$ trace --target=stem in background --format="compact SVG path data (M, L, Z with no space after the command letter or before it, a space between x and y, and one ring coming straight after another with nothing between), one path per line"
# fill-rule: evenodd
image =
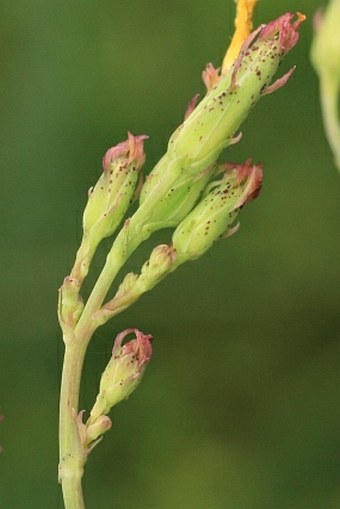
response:
M340 125L338 115L339 83L328 74L320 76L321 101L323 118L328 140L334 155L336 165L340 170Z

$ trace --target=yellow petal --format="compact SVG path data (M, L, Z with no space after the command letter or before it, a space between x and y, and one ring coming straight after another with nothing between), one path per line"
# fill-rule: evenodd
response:
M254 9L258 0L236 0L237 5L236 9L235 24L235 29L233 37L225 55L222 66L222 74L228 71L237 58L242 45L251 32L253 28L252 18Z

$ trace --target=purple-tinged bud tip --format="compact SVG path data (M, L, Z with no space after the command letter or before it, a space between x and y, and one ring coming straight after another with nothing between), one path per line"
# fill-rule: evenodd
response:
M212 63L208 63L205 69L202 73L202 78L208 92L217 85L218 82L220 81L221 77L219 70L214 67Z
M260 41L272 38L277 34L279 35L279 42L282 49L285 54L291 50L295 46L299 39L299 33L298 31L301 24L307 17L303 14L296 12L297 20L293 22L292 21L294 14L290 13L287 13L274 20L263 27L260 32L258 37L258 41Z
M196 107L200 96L200 94L196 94L190 101L187 106L184 117L184 119L187 119L192 112Z
M112 352L113 357L119 356L120 357L131 356L131 358L135 363L135 370L138 377L141 370L149 361L152 355L152 347L151 343L153 339L152 335L145 334L136 328L129 328L117 335ZM131 333L135 333L136 338L127 342L122 347L122 343L126 336Z
M238 202L235 206L236 209L251 201L259 195L262 186L263 178L263 167L261 163L254 164L250 158L241 164L235 163L226 163L225 168L229 174L235 173L235 184L239 186L246 184Z
M135 136L128 132L128 139L121 143L108 149L103 158L103 170L107 172L110 167L111 163L119 157L126 157L128 164L135 162L138 170L142 167L145 161L144 142L149 137L146 135L141 135Z

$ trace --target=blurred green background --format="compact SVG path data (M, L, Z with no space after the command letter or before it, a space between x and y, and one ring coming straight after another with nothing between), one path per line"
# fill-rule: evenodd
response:
M113 412L113 429L93 453L87 465L84 485L88 509L335 509L340 507L340 416L339 271L340 178L327 145L321 123L317 80L309 60L313 14L323 0L261 0L255 15L256 24L267 21L288 10L306 12L308 20L301 29L301 41L284 62L282 72L297 63L295 74L283 90L262 99L243 126L244 139L225 153L224 159L243 161L250 156L264 164L265 178L262 196L242 212L240 233L217 245L199 261L185 265L116 320L99 330L89 350L84 373L81 408L89 408L95 396L99 376L108 359L115 334L132 325L155 335L154 356L138 392ZM71 266L80 235L81 216L89 187L98 179L104 150L125 138L127 130L147 134L148 171L165 150L168 137L181 120L188 100L202 88L200 73L209 60L219 66L233 28L233 0L68 0L0 0L1 172L1 277L0 410L6 417L0 425L0 507L6 509L63 508L56 479L58 393L63 347L55 314L57 290ZM136 271L154 244L170 238L166 231L141 248L130 264ZM103 244L94 265L97 273L106 252Z

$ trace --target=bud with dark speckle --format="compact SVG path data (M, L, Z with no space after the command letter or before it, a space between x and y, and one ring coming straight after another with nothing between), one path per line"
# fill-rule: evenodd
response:
M204 254L216 240L226 236L230 236L237 228L236 220L243 205L256 197L260 190L262 183L262 164L253 164L249 159L243 165L233 164L224 165L224 174L221 179L209 185L201 201L177 227L173 236L173 247L176 252L176 261L174 268L188 260L193 260Z

